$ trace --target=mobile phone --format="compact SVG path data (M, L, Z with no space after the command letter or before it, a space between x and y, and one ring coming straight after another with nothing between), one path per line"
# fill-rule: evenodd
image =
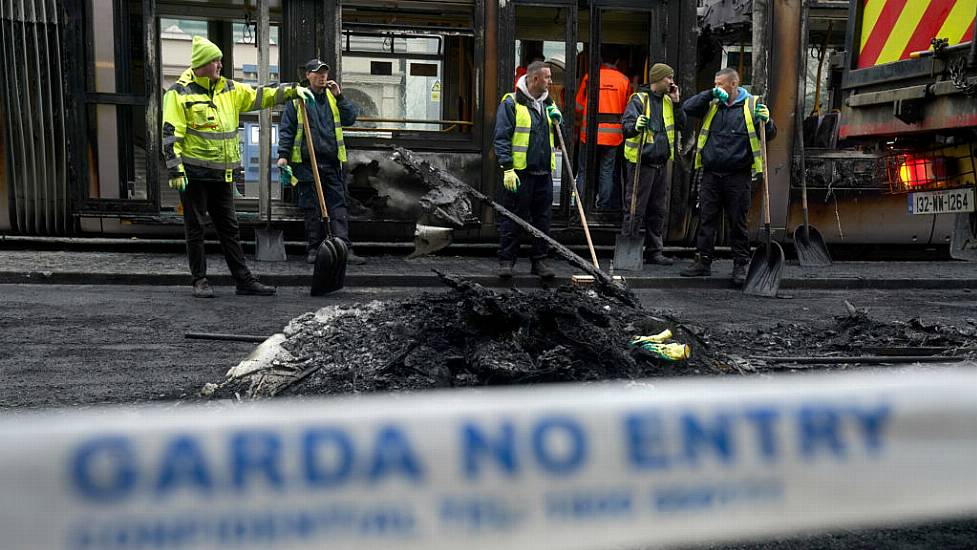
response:
M677 85L673 83L669 85L669 92L673 92L677 89Z

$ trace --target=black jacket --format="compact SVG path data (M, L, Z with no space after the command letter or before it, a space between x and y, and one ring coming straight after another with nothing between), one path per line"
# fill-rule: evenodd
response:
M307 107L310 127L315 137L314 143L317 162L321 165L339 166L339 162L334 120L324 90L323 94L315 94L316 105ZM278 158L285 158L291 162L291 152L298 127L297 114L294 101L289 101L285 105L279 125ZM336 99L341 126L349 126L355 123L358 113L356 106L340 94ZM303 133L303 143L300 142L302 163L309 163L308 151L304 139L308 139Z
M503 169L507 170L513 168L512 147L512 139L515 123L515 100L527 106L531 120L530 138L527 154L527 164L525 171L534 174L547 174L551 172L550 165L551 151L546 126L550 122L544 107L542 114L537 112L531 105L533 101L521 90L516 90L514 98L509 98L499 105L497 112L494 142L494 148L498 162ZM553 99L549 97L544 101L547 106L553 103Z
M718 110L712 121L707 141L702 153L703 170L725 174L745 171L749 171L753 161L753 157L744 115L744 102L752 96L744 89L739 87L739 94L732 107L720 102ZM713 98L711 89L699 93L684 102L683 109L687 115L704 120ZM766 124L766 137L768 141L773 139L777 133L772 118Z
M647 94L650 104L650 127L654 135L654 141L645 143L641 156L642 164L651 165L661 164L668 160L670 152L670 147L675 144L669 144L663 118L662 110L663 96L651 92L649 86L642 86L638 92ZM635 128L637 118L644 113L644 106L639 96L635 95L629 101L622 118L622 122L625 138L632 138L639 133ZM673 111L676 134L675 140L679 139L677 134L685 129L687 119L681 103L673 104Z

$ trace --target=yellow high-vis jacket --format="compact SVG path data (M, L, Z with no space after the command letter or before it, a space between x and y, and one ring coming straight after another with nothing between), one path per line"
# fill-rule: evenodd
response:
M212 83L207 77L195 77L192 69L187 69L163 96L163 108L162 144L169 178L185 175L184 164L223 172L225 181L231 182L232 171L241 165L238 131L239 113L264 109L297 97L296 84L292 83L260 86L255 89L248 85L221 77L218 81Z

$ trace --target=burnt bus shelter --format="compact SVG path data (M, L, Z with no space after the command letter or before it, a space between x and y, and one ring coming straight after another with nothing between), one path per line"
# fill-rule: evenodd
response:
M496 108L502 96L513 90L517 71L536 58L549 62L554 74L553 94L565 116L565 135L575 167L580 154L588 157L587 182L594 180L596 148L581 145L574 101L583 74L598 74L601 50L613 45L623 72L638 86L650 63L662 61L674 66L685 96L694 92L696 3L671 0L437 0L218 0L0 0L0 69L6 78L0 87L0 232L27 235L181 235L182 214L177 193L168 188L160 151L161 99L165 91L188 65L191 35L205 35L223 49L225 76L253 84L301 79L298 68L312 56L329 62L346 95L361 109L358 122L345 130L350 159L346 167L356 239L394 241L411 239L422 189L388 160L391 145L405 146L490 194L497 193L499 175L491 146ZM270 201L273 219L299 235L301 215L293 205L292 191L277 184L277 110L264 133L257 113L242 114L239 131L246 182L236 185L237 207L245 227L265 222L265 208ZM555 176L554 216L557 228L569 223L570 185L561 165ZM494 213L482 210L479 224L456 235L460 241L487 242L495 239ZM589 79L589 132L596 128L598 78ZM596 225L610 228L619 220L620 212L593 212ZM262 166L260 140L270 133L270 166ZM262 49L268 53L268 79L260 79ZM585 208L593 210L594 186L586 185Z

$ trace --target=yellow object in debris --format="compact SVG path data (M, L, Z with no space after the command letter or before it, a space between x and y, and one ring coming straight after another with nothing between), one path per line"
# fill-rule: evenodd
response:
M650 342L657 343L663 343L672 337L672 332L668 329L666 329L657 334L649 336L637 336L632 339L632 345L639 345Z
M677 343L660 343L648 342L641 345L641 348L652 353L661 358L670 361L681 361L689 358L691 354L691 348L687 344Z

